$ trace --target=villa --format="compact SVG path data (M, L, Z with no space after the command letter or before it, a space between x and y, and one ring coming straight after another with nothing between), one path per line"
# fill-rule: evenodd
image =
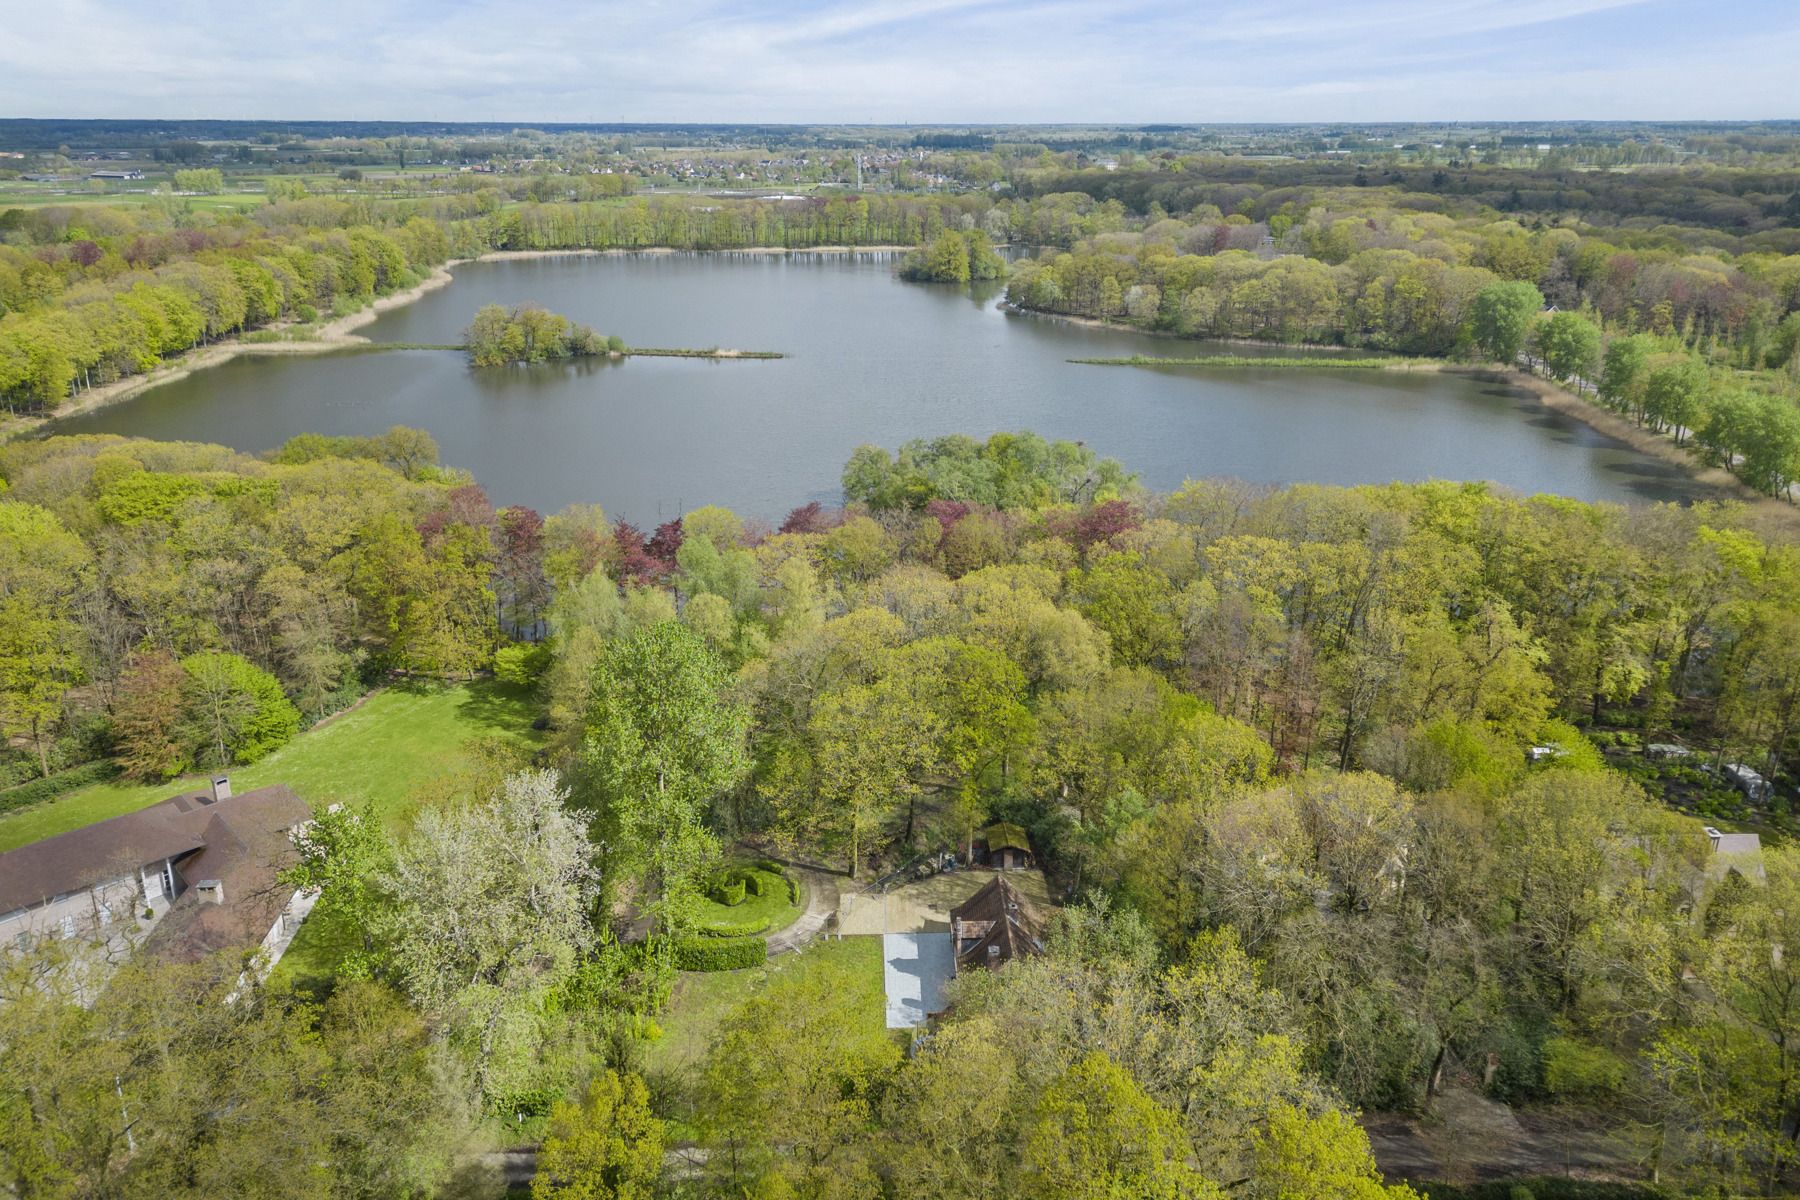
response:
M315 898L280 885L278 873L298 859L292 835L310 818L308 806L288 788L276 785L233 796L228 778L220 776L204 791L180 794L151 806L0 854L0 946L27 945L35 938L52 937L123 943L141 938L150 952L184 962L232 946L259 944L277 959Z

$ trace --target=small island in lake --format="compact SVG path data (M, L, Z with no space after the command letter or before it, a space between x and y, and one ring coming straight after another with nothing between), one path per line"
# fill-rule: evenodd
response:
M462 349L466 351L473 366L486 367L539 363L585 357L664 357L722 359L777 359L785 356L778 352L717 348L698 349L684 348L628 347L620 337L603 335L567 318L532 305L509 308L492 303L479 309L472 324L464 331ZM394 343L372 348L402 348L402 344ZM408 345L403 348L457 348Z
M928 244L922 244L907 255L900 268L901 277L913 281L967 284L973 280L987 280L1005 278L1006 262L993 248L986 234L977 229L964 232L945 230Z
M481 367L543 362L561 359L625 354L627 347L620 337L608 337L540 307L528 305L508 309L495 303L480 308L464 335L465 348L473 365Z

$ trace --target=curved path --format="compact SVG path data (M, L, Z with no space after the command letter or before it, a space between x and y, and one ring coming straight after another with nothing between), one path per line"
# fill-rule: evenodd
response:
M806 904L800 916L789 926L768 936L768 954L772 956L797 950L814 939L836 916L840 898L839 877L826 871L796 863L783 863L806 887Z

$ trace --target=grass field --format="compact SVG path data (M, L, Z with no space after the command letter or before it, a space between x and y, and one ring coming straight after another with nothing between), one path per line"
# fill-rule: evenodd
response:
M112 206L139 206L171 198L152 196L148 191L107 193L0 184L0 209L11 207L34 207L89 204ZM213 195L173 197L178 202L186 204L196 211L246 211L261 207L267 203L268 197L260 192L235 192Z
M823 977L844 1010L870 1038L887 1038L881 940L878 936L814 941L801 951L772 958L763 966L732 972L684 973L679 977L667 1012L659 1019L664 1034L646 1048L645 1069L673 1082L691 1082L701 1069L708 1046L718 1028L732 1011L772 982L804 976Z
M392 826L402 824L410 810L409 799L418 785L452 765L454 748L473 737L495 735L533 739L530 723L536 713L528 695L503 684L487 681L458 686L414 685L387 688L331 722L304 734L268 758L230 772L237 791L277 783L286 784L307 800L372 802ZM0 850L7 850L141 808L196 785L196 780L152 784L106 783L0 818Z

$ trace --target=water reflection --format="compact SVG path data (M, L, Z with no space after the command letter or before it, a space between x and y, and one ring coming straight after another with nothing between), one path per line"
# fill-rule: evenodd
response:
M893 277L894 255L642 254L499 261L458 267L456 284L384 315L362 332L379 342L455 342L480 305L535 302L635 345L784 351L776 362L630 358L472 371L458 352L421 351L240 359L151 390L122 405L61 423L62 430L212 441L260 451L303 431L366 435L399 423L430 429L448 462L471 470L497 501L549 509L587 501L643 523L707 502L770 518L810 499L836 500L840 465L861 442L893 446L915 437L1024 428L1085 442L1135 468L1149 486L1167 490L1194 476L1232 476L1260 483L1488 479L1514 490L1618 501L1689 498L1706 492L1673 469L1546 407L1493 377L1391 372L1109 368L1070 364L1069 358L1257 351L1156 338L1001 312L998 283L971 289L906 284Z

